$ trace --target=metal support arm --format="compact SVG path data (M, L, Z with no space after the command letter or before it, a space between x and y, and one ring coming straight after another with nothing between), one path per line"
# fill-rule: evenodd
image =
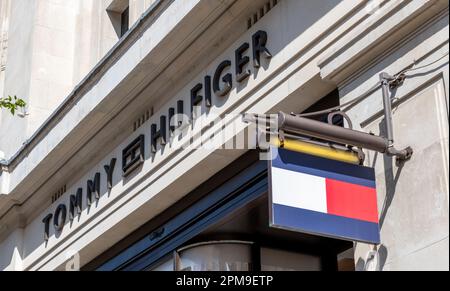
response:
M394 88L400 85L404 79L404 76L393 77L385 73L381 73L380 77L382 89L386 132L386 136L378 136L355 130L321 122L314 120L298 116L294 114L288 114L281 112L278 113L278 130L281 142L284 140L284 133L296 135L301 135L329 141L340 144L344 144L376 151L391 156L395 156L398 162L407 160L411 158L413 151L410 146L400 150L394 147L394 138L392 116L392 101L390 97L390 88ZM243 119L248 122L256 122L260 116L246 114Z
M386 153L391 156L396 156L398 160L402 161L410 159L413 153L413 151L411 147L399 150L394 147L394 138L392 116L392 102L389 91L391 84L395 83L396 78L384 72L380 74L380 79L382 88L383 100L384 111L386 131L386 137L388 141L388 148L386 149Z

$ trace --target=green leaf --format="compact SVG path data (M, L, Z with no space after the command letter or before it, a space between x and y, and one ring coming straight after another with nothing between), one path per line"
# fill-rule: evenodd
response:
M10 97L12 96L9 96L5 98L0 98L0 109L3 108L7 110L9 110L12 115L15 115L17 109L22 108L23 108L26 106L26 102L22 99L16 97L18 96Z

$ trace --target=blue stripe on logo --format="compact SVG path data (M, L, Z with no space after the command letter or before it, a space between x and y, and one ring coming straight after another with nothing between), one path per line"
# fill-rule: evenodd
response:
M376 244L380 243L379 224L352 219L303 209L277 204L273 204L273 223L275 226L279 226L290 229L313 234L369 243Z
M374 169L370 168L337 161L290 151L281 148L272 150L278 150L278 156L272 160L272 166L275 167L322 177L341 181L368 187L376 188Z

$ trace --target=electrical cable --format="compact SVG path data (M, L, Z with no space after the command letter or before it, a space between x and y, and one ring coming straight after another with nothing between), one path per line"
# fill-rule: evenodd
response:
M290 113L293 115L301 117L307 117L316 116L324 114L333 112L348 106L349 107L356 103L357 103L368 97L369 93L378 88L382 83L378 82L363 94L358 97L338 106L323 110L314 112L300 114ZM444 55L433 61L429 63L419 67L415 67L416 61L413 62L413 67L404 70L394 75L395 79L391 81L391 83L396 82L400 79L406 78L405 73L425 68L430 66L438 62L450 54L448 50ZM345 112L350 108L346 108L341 111Z
M406 69L395 75L393 76L398 76L406 73L407 72L413 71L425 68L434 64L445 58L445 57L449 55L449 51L448 51L442 55L442 56L435 60L434 61L422 66L416 67L415 68L416 62L415 60L413 63L413 67L408 69Z
M307 113L299 114L292 114L301 117L307 117L320 115L333 112L338 110L344 107L346 107L358 102L361 101L367 97L367 93L364 94L343 104L327 109L319 111ZM377 89L380 84L377 83L377 84L371 87L367 92L370 92L376 89Z

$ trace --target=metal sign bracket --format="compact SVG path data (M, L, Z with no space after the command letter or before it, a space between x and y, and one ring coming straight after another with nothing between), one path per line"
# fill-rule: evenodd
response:
M389 90L392 90L402 85L405 78L405 74L401 74L395 77L384 72L380 74L380 78L383 96L384 117L385 121L386 131L386 137L388 141L388 147L385 152L390 156L395 156L397 160L397 163L408 160L410 159L413 153L413 149L409 146L404 149L400 150L396 149L394 145L393 123L392 118L392 101Z

